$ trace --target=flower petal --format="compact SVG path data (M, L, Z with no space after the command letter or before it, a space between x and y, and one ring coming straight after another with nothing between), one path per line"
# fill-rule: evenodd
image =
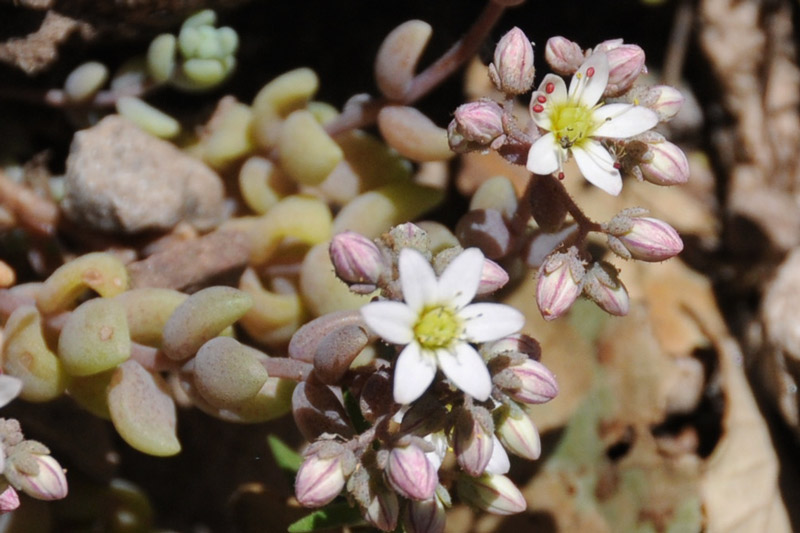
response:
M556 143L555 134L550 132L534 142L529 151L527 162L527 169L535 174L546 175L551 174L559 169L561 164L561 147Z
M609 153L598 141L586 140L579 146L573 146L571 150L577 164L586 180L603 190L615 196L620 193L622 186L621 174L614 166L615 161Z
M388 342L396 344L407 344L413 340L413 325L417 318L417 314L410 309L405 303L393 301L370 302L361 308L361 315L365 322L375 333Z
M394 401L400 404L409 404L415 401L427 390L434 378L437 370L436 359L427 352L422 351L419 345L415 342L407 345L399 355L395 363L393 391Z
M591 55L581 66L572 78L569 89L569 98L574 102L591 108L597 104L606 88L608 82L609 72L609 66L606 54L602 52L596 52Z
M437 283L436 276L429 262L419 251L409 248L403 248L400 253L398 264L400 280L403 294L406 304L415 312L419 312L436 292Z
M459 312L459 316L465 321L465 330L467 341L478 343L496 340L519 331L525 323L525 317L518 310L508 305L492 303L479 303L469 305Z
M548 131L552 130L551 112L554 106L567 100L567 89L564 80L559 76L552 74L548 74L542 81L537 91L532 94L531 100L529 106L529 110L534 121L538 127ZM552 89L548 93L548 88Z
M0 407L4 406L18 396L22 388L22 381L15 377L8 375L0 375Z
M493 435L492 434L493 442L492 454L484 471L493 474L500 474L500 475L508 473L510 469L510 461L507 453L497 436Z
M451 305L459 309L471 302L477 292L483 268L484 254L477 248L468 248L455 257L448 265L439 279L437 296L439 303Z
M491 377L482 358L473 347L465 343L458 343L452 352L442 349L436 351L439 366L450 381L458 388L479 401L484 401L489 397L492 387Z
M601 125L594 130L592 137L627 138L644 132L654 127L658 122L658 116L651 110L641 106L620 103L604 105L594 111L593 118Z

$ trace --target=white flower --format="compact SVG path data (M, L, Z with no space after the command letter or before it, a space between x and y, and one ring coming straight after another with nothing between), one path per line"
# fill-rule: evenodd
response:
M491 392L492 384L490 375L483 359L469 343L478 343L496 340L520 330L524 322L524 316L514 308L502 304L480 303L468 305L476 294L480 281L484 258L482 252L476 248L467 249L452 260L438 280L431 266L422 254L406 247L399 255L399 278L405 302L383 301L369 303L360 311L368 326L386 341L406 346L397 358L394 377L394 400L401 404L411 403L422 395L434 379L438 367L455 386L480 401L486 400Z
M614 158L597 138L625 139L647 131L658 123L658 117L654 112L644 107L620 103L597 105L608 83L609 71L608 60L605 53L599 52L591 55L581 66L572 78L568 92L563 78L552 74L545 76L537 91L533 93L530 105L530 111L536 125L547 133L535 141L528 154L527 169L534 173L544 175L560 172L569 155L573 155L579 168L587 180L610 194L618 195L622 186L621 176Z

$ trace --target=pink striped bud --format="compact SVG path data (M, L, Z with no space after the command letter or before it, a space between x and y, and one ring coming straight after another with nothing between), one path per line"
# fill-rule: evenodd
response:
M6 478L17 490L21 490L33 498L41 500L56 500L65 498L68 493L68 486L64 471L60 464L51 455L26 454L22 460L16 460L14 455L8 458L3 474ZM33 463L28 463L27 458L33 458Z
M593 301L602 309L610 314L617 316L624 316L628 313L630 305L628 293L618 276L618 272L614 266L604 262L599 262L592 265L584 279L583 291L586 296Z
M666 85L657 85L649 88L647 98L650 103L646 106L657 113L660 122L668 121L675 117L680 110L684 102L685 98L679 90L673 87Z
M541 363L532 359L528 359L522 364L510 366L504 372L508 369L519 384L507 391L512 398L523 403L534 404L545 403L556 397L559 391L555 377L549 369Z
M625 44L620 40L604 41L593 50L606 53L609 65L609 76L608 83L604 92L604 96L618 96L631 88L638 77L645 70L645 54L642 48L637 45Z
M685 183L689 180L689 165L688 160L685 154L679 147L672 143L666 141L658 143L649 144L649 152L653 157L648 161L639 165L644 179L657 185L667 186Z
M387 479L389 483L400 495L413 500L426 500L432 497L438 483L438 474L422 450L417 446L413 444L405 446L393 448L389 454L386 467Z
M650 262L659 262L673 257L683 250L683 242L675 229L665 222L658 219L647 217L633 217L631 229L622 235L615 235L630 257L638 260ZM609 243L611 246L611 240L615 237L609 236Z
M16 490L12 486L7 486L5 490L0 495L0 515L12 511L13 511L19 507L20 503L19 496Z
M538 306L542 315L545 320L553 320L562 316L569 310L581 292L581 283L584 273L583 267L575 254L561 253L554 253L549 256L539 269L536 296Z
M332 501L341 493L346 481L345 473L342 464L342 458L338 456L322 458L315 453L305 458L298 471L295 484L295 492L297 499L302 506L312 508L321 507Z
M531 460L535 460L539 458L541 454L541 444L539 432L531 419L520 409L513 409L502 417L496 427L496 433L500 441L505 448L512 453L520 457Z
M434 498L422 501L410 501L406 509L404 524L407 533L443 533L445 527L446 517L444 506L437 496L432 497Z
M533 83L535 71L534 66L534 55L532 43L520 28L514 27L502 37L496 46L493 61L489 68L489 74L492 81L499 90L506 94L516 95L523 94L529 91Z
M527 507L527 503L523 495L510 479L502 475L492 474L485 474L479 477L460 476L457 482L457 491L462 500L473 506L490 513L500 515L508 515L523 512Z
M459 132L468 141L487 146L504 132L502 120L503 110L495 101L483 99L458 106L454 113L454 118Z
M464 471L473 476L477 476L483 474L492 456L494 443L492 433L493 427L486 427L486 424L493 426L489 413L483 408L474 408L481 409L481 413L473 413L465 409L459 410L454 430L454 450L459 465Z
M502 288L509 281L509 277L507 273L500 265L488 258L484 258L480 281L476 295L483 295L490 294Z
M373 290L385 267L382 255L380 251L373 241L355 232L348 231L335 235L331 241L329 251L333 266L338 277L349 284L366 285L371 286Z
M555 72L562 75L570 75L574 74L585 60L585 57L581 48L578 44L564 37L558 36L549 38L545 47L545 59Z

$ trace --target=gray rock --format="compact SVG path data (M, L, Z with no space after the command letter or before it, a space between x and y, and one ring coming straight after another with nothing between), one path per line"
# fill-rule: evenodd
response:
M135 233L150 230L168 230L183 219L202 231L217 226L223 217L224 188L220 177L200 161L182 152L173 145L148 134L118 115L109 115L93 127L75 134L67 161L64 198L61 204L64 215L77 224L108 232Z

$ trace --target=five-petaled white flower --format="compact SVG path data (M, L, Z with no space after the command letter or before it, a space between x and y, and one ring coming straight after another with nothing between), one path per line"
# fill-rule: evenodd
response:
M562 77L551 74L546 76L532 96L530 107L532 118L538 127L548 132L534 142L528 154L527 167L531 172L544 175L562 171L563 164L571 153L584 177L593 184L612 195L617 195L621 191L622 181L615 159L597 139L601 138L622 139L634 136L649 130L657 124L658 118L654 112L644 107L621 103L597 105L607 85L609 74L608 60L605 53L598 52L591 55L574 74L568 90Z
M438 367L454 385L481 402L490 396L492 385L490 375L483 359L470 342L480 343L498 339L519 331L524 323L524 316L514 308L502 304L484 303L470 304L478 288L484 261L483 253L476 248L467 249L453 259L438 279L428 261L416 250L406 248L401 250L398 263L400 284L405 302L381 301L369 303L360 311L368 326L378 335L388 342L405 346L396 361L394 375L394 400L401 404L411 403L421 396L433 381Z

